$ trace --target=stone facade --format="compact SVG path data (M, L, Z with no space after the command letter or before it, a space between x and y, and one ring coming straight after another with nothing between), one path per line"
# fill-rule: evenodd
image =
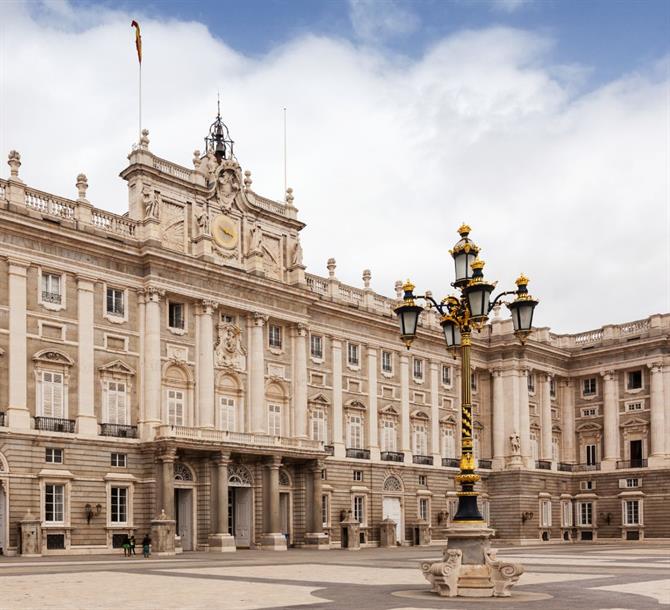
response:
M26 553L98 553L118 547L125 535L152 533L161 552L172 553L172 528L176 528L175 550L230 551L239 546L278 550L297 545L319 548L342 545L342 521L360 537L353 546L379 544L381 520L393 519L399 544L442 540L455 512L459 435L459 362L446 352L437 318L426 314L411 353L402 348L392 310L396 302L370 290L370 271L363 272L363 288L348 287L337 280L335 260L329 259L327 278L305 273L299 236L302 227L290 188L283 203L267 199L253 192L251 175L232 156L194 153L193 169L180 166L153 155L146 131L121 175L129 184L129 212L121 217L94 207L86 198L87 177L77 176L77 199L67 199L33 189L20 180L20 154L9 154L10 177L0 183L0 548L5 554L21 551L20 528ZM538 328L524 347L515 342L510 322L497 317L473 340L473 402L482 509L497 537L510 541L670 538L670 518L663 502L670 492L670 313L574 335L559 335Z

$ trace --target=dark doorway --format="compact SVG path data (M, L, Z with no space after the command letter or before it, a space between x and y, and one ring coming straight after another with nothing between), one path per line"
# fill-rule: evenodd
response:
M642 467L643 456L642 453L642 440L631 440L630 443L630 457L631 467Z

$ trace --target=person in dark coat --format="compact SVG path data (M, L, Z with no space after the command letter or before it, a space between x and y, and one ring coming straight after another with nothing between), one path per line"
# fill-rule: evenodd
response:
M149 558L150 554L150 550L151 540L148 533L146 533L142 541L143 553L144 558Z

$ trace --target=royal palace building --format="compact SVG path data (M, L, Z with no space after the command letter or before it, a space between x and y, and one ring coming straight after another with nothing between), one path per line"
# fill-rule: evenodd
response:
M240 547L281 550L292 547L330 548L353 544L379 545L384 519L401 545L440 541L455 512L460 434L459 361L446 350L437 315L427 311L410 352L400 343L394 309L398 301L372 292L370 270L362 271L363 287L346 286L337 279L335 259L328 260L326 277L305 273L299 235L303 227L290 189L281 203L255 193L250 172L241 169L217 118L203 154L195 150L192 167L184 167L154 155L145 130L120 176L128 183L129 211L121 216L96 208L87 198L87 176L76 176L77 198L69 199L37 190L21 181L19 153L9 152L10 177L0 181L0 550L11 555L29 547L36 554L112 552L130 532L141 538L159 520L174 522L177 550L228 551ZM538 327L523 346L515 339L511 322L497 314L473 340L474 450L480 475L480 509L501 541L525 544L544 541L592 542L670 538L670 313L568 336Z

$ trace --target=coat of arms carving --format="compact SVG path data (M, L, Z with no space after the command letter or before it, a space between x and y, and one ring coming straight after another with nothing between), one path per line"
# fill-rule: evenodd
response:
M246 366L246 348L242 345L240 328L233 324L225 322L221 322L217 325L218 339L215 348L215 359L217 367L226 368L232 368L238 370L245 370Z

